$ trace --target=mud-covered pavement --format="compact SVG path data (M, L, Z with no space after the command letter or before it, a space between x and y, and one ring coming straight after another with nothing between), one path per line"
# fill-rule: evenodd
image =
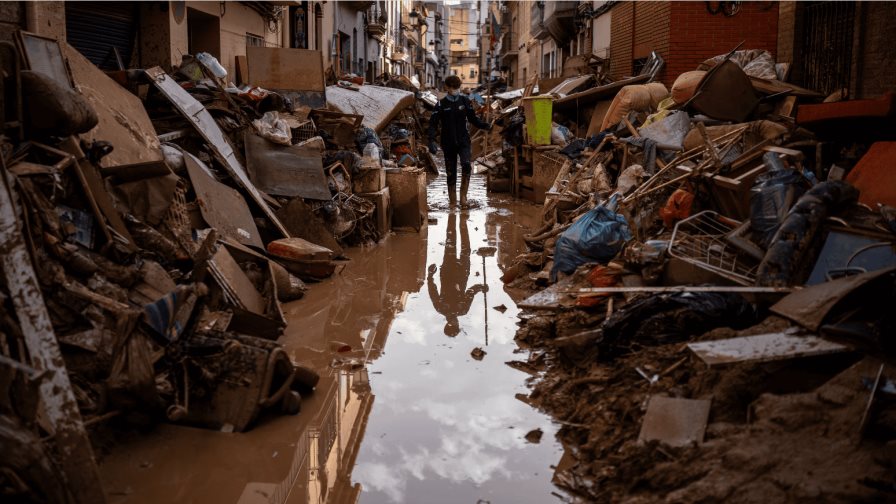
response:
M257 427L242 435L166 425L117 445L102 459L102 474L114 502L266 503L353 502L374 503L403 502L554 502L551 466L561 458L551 420L514 397L526 393L526 374L505 364L508 360L527 360L514 343L518 310L514 303L524 294L504 290L499 265L507 265L524 247L522 239L538 209L530 204L485 194L484 178L474 177L470 190L471 210L449 212L443 177L429 183L430 225L419 234L394 234L375 247L346 251L350 260L335 278L312 286L306 298L284 306L290 323L281 340L294 360L317 369L323 376L314 395L304 399L300 416L262 418ZM540 443L529 443L525 435L536 428L544 433ZM486 351L480 361L470 355L476 347Z

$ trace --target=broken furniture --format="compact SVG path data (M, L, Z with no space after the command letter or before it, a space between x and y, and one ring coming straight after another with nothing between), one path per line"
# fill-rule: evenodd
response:
M295 145L291 146L278 145L251 132L247 132L244 137L247 165L250 178L261 191L273 196L296 197L318 200L328 200L331 196L324 174L321 155L318 150Z
M333 252L326 248L309 242L300 238L293 238L277 240L269 243L267 249L269 254L291 273L302 279L318 280L328 277L334 273L336 265L333 261Z
M717 366L755 362L765 362L846 352L852 349L848 346L811 335L801 335L784 332L766 334L692 343L687 344L688 348L710 367Z
M263 243L248 206L238 191L215 180L208 167L192 154L184 153L184 157L188 172L196 194L198 206L205 221L223 235L235 241L263 249Z
M309 117L313 120L319 130L325 131L328 135L330 141L340 148L347 149L354 149L356 133L363 122L364 116L360 115L335 112L324 109L315 109L310 112Z
M389 191L389 199L392 210L391 224L393 228L408 228L418 231L426 225L428 213L426 174L424 170L419 168L401 168L386 170L386 185Z
M756 284L756 271L763 255L762 250L745 238L742 233L747 229L740 222L725 218L713 211L706 210L676 223L668 248L669 254L673 257L712 272L729 281L747 286Z
M337 111L346 114L363 116L361 124L372 129L377 133L382 132L392 120L396 118L401 111L415 104L414 93L393 88L369 85L363 85L356 91L342 88L338 86L327 86L326 91L328 104Z
M265 408L279 407L285 412L294 414L299 411L301 396L292 389L296 371L288 355L279 344L261 339L237 334L213 331L200 335L194 335L187 344L186 352L193 355L191 365L183 367L182 377L186 394L181 390L183 415L178 421L229 431L244 432ZM202 395L191 391L191 379L193 388L202 390ZM193 373L200 376L188 378Z
M277 230L284 238L290 235L280 222L262 195L249 179L248 175L236 156L221 130L204 106L193 97L168 75L157 66L146 71L147 75L156 88L163 93L197 130L200 134L210 145L217 161L221 164L241 187L246 191L265 214Z
M247 46L246 51L247 83L276 92L291 100L296 108L300 106L314 109L326 106L325 82L322 51L315 50L272 47Z

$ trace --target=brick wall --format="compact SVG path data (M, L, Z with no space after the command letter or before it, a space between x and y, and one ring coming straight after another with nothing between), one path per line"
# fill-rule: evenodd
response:
M25 13L24 2L6 1L0 2L0 41L12 41L16 31L25 27Z
M632 60L646 58L650 56L651 51L655 51L665 58L670 54L670 25L671 15L674 10L679 8L680 4L690 2L675 2L674 8L672 2L635 2L633 6L634 12L634 35L632 43Z
M781 1L779 4L777 52L777 59L781 62L793 62L794 54L795 30L797 2L793 1Z
M742 2L738 13L730 18L720 14L713 15L708 12L705 2L621 2L611 10L610 74L617 78L633 74L633 60L647 57L651 51L655 51L666 60L666 66L657 78L669 87L681 73L695 69L699 63L711 57L728 52L744 40L744 49L765 49L776 55L778 36L778 2Z
M621 2L611 9L610 62L610 75L617 79L630 74L632 69L633 24L634 2Z
M666 59L666 71L663 81L667 86L672 84L677 76L684 72L696 69L697 65L708 58L729 52L741 42L746 41L741 49L764 49L776 56L778 45L778 2L740 2L740 10L735 16L727 17L720 13L713 15L708 12L705 2L676 2L671 12L670 55Z
M622 2L611 9L610 74L616 78L633 75L633 60L649 57L651 51L655 51L665 58L669 53L670 45L670 14L673 7L671 2Z
M859 45L859 53L857 64L858 70L856 76L857 82L856 89L851 93L858 98L875 98L888 91L896 91L896 52L893 48L896 44L896 3L890 2L863 2L861 38Z

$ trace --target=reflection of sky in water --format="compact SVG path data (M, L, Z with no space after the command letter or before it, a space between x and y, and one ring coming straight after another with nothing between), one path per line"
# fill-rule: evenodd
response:
M365 503L396 502L475 502L480 498L494 502L553 502L550 466L560 458L549 420L513 397L516 392L528 393L523 381L528 376L505 365L504 361L525 359L525 354L513 354L518 310L503 289L496 255L485 259L485 276L488 281L488 325L489 345L485 346L485 298L477 294L467 314L458 314L462 332L452 338L444 335L445 318L433 309L426 286L409 296L406 308L394 319L383 355L370 366L373 392L376 398L352 478L363 485L361 501ZM480 246L495 245L494 240L486 241L485 213L473 213L468 223L471 251L469 288L483 281L483 259L475 253ZM436 263L440 270L448 220L445 213L433 213L439 223L429 227L428 264ZM526 432L540 426L546 433L540 445L528 444L523 438ZM483 361L474 361L469 354L476 345L488 351ZM513 226L510 218L500 218L500 225ZM509 308L503 314L492 308L502 304ZM490 233L498 219L491 218Z

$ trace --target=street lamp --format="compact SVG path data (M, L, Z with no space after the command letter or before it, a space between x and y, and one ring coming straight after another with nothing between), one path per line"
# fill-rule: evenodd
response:
M417 12L415 7L409 14L409 18L410 24L413 28L417 29L419 22L419 15Z

